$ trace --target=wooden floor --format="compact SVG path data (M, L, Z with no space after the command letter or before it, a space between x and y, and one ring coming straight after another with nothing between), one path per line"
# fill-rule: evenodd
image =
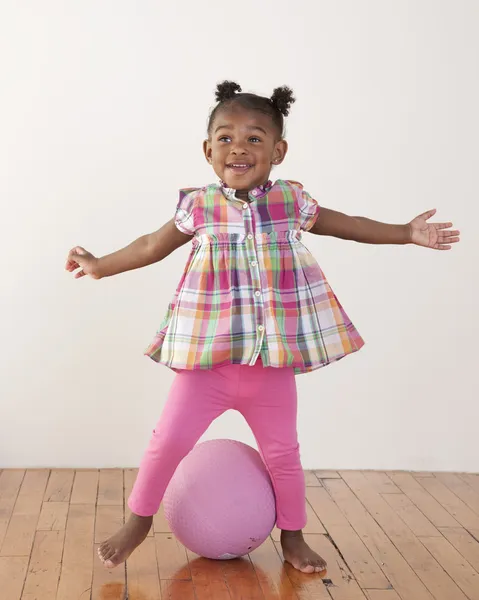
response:
M479 475L390 472L310 472L306 473L309 521L306 531L309 544L327 559L330 568L324 578L299 573L283 565L277 532L260 548L245 559L221 562L209 561L191 554L173 538L161 512L155 519L153 531L126 564L112 571L105 570L95 556L98 543L117 529L128 514L125 503L136 474L133 470L72 471L68 470L4 470L0 475L0 600L207 600L274 600L479 600Z

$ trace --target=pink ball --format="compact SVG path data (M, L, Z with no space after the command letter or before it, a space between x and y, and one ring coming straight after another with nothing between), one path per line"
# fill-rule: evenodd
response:
M224 439L204 442L196 446L181 462L170 483L164 498L165 515L172 531L184 546L200 556L213 559L230 559L245 555L260 546L270 534L274 526L276 518L274 493L269 475L258 452L249 446L233 440Z

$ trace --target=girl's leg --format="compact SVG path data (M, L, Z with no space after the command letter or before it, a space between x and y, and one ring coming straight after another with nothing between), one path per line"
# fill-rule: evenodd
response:
M307 573L323 571L326 566L326 562L306 545L301 531L306 523L306 509L304 473L301 465L296 423L297 419L297 396L295 376L293 369L285 368L279 369L265 368L260 364L253 367L247 367L241 379L240 398L238 409L242 413L252 430L264 462L270 474L276 495L277 525L282 531L281 540L284 558L296 568Z
M152 524L153 516L157 512L169 482L181 460L187 455L214 419L218 417L230 407L236 397L238 368L233 365L212 370L182 371L176 375L160 420L154 431L141 463L138 475L128 502L132 514L128 522L113 536L100 546L99 555L107 567L111 568L126 560L133 550L145 539Z

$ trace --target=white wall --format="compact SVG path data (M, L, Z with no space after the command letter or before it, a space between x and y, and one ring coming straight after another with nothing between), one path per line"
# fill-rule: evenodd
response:
M136 466L165 401L174 374L141 355L160 322L181 273L189 249L183 248L160 265L100 282L74 280L62 269L68 248L78 243L99 254L114 250L172 217L179 187L209 184L215 177L202 157L201 146L217 80L237 79L245 89L269 94L276 85L289 84L298 96L288 126L290 154L275 176L300 180L325 206L392 222L404 222L435 205L440 220L452 220L463 230L463 242L453 252L441 253L410 247L371 247L311 236L305 239L368 345L359 353L328 368L297 378L301 396L299 426L305 467L479 470L478 417L478 208L479 4L473 0L347 1L288 1L194 2L63 0L3 1L0 6L0 280L2 307L0 314L0 466ZM240 416L229 413L213 425L207 435L253 440Z

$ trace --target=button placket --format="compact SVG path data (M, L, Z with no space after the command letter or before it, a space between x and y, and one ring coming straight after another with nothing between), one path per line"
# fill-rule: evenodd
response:
M251 209L249 203L245 207L249 209L243 211L244 219L244 223L246 235L246 247L253 294L253 303L255 311L256 335L256 341L252 357L249 364L254 365L261 351L265 334L264 317L264 306L261 288L261 280L259 271L257 250L253 228L253 221Z

